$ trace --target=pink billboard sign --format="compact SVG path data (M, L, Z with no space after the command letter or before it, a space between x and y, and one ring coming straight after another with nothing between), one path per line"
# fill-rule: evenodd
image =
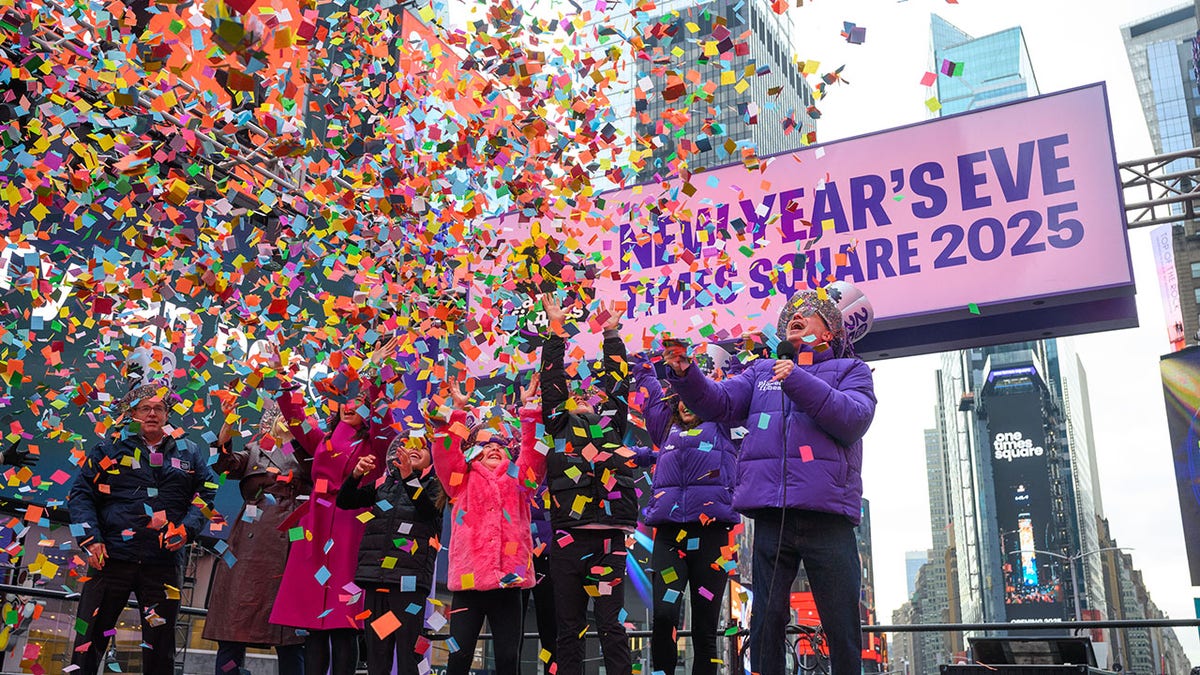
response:
M874 306L876 328L920 326L932 318L1002 312L1020 300L1054 304L1079 295L1130 294L1133 281L1104 84L1094 85L758 160L757 166L732 165L664 183L633 187L602 195L602 205L586 222L526 221L513 213L488 223L494 249L472 272L472 309L486 327L467 347L477 373L524 366L528 357L504 353L512 331L528 320L531 303L514 277L548 261L543 244L557 241L568 254L567 283L589 266L597 296L625 303L624 334L633 351L665 333L697 340L724 340L752 331L772 332L779 309L793 292L843 278L863 290ZM585 325L576 341L589 356L600 341Z
M1168 339L1174 353L1186 347L1186 341L1174 250L1173 225L1167 224L1156 228L1151 234L1151 241L1162 300Z

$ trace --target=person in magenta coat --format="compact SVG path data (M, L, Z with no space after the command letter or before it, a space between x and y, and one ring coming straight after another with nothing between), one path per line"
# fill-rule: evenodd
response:
M545 476L547 446L537 447L537 429L541 421L540 408L529 408L536 382L521 393L524 406L520 414L521 449L514 462L508 449L510 436L502 433L489 435L487 429L476 429L466 455L463 450L466 399L458 390L453 391L456 409L434 444L433 463L452 504L451 533L447 584L454 593L450 618L450 633L458 647L448 655L447 675L465 675L470 671L476 643L486 617L493 635L497 675L519 675L519 653L523 631L521 591L536 585L530 524L530 500Z
M280 528L302 528L303 536L293 541L270 619L272 623L308 630L305 646L306 673L325 673L332 665L332 675L351 675L358 662L358 634L362 629L363 591L354 584L360 543L365 525L357 517L368 509L336 509L337 492L362 456L373 456L377 469L366 480L373 481L382 474L387 447L393 435L373 408L377 393L369 387L359 397L342 406L323 434L314 419L305 418L303 396L296 390L282 392L277 402L296 440L313 457L312 470L313 489L309 499Z

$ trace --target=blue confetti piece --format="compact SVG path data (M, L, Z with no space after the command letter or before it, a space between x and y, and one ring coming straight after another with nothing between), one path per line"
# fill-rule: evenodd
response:
M328 580L331 576L331 573L323 564L317 571L314 575L315 578L320 584L324 585Z

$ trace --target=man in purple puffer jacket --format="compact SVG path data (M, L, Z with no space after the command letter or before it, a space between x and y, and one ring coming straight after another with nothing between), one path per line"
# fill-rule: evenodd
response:
M803 562L830 648L832 675L861 674L861 633L859 603L861 568L854 529L861 519L862 438L873 419L876 402L870 368L853 354L849 343L867 332L873 313L863 294L846 282L836 282L823 290L796 293L780 315L779 332L795 349L792 358L754 360L741 374L718 384L702 375L681 349L668 353L669 379L685 404L701 418L747 427L738 459L733 507L755 521L752 555L751 667L754 672L769 675L785 673L786 653L785 628L789 621L790 588Z

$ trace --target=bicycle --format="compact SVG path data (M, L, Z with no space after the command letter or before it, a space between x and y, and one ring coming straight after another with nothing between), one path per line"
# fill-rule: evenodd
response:
M791 624L784 628L792 666L789 671L793 675L827 675L831 673L828 642L822 627L818 625ZM750 675L748 656L749 648L749 629L742 629L732 635L742 642L737 652L743 673Z
M821 625L812 625L794 624L787 627L786 632L790 635L794 631L796 636L794 640L789 639L790 652L795 664L794 673L830 675L829 645Z

